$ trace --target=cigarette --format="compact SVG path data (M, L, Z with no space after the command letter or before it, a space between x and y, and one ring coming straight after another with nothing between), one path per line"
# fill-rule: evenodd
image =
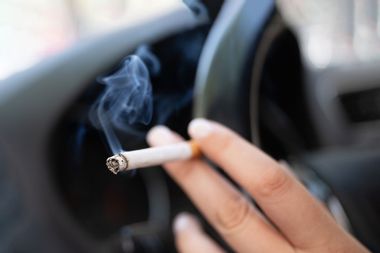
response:
M122 171L126 171L135 169L155 166L163 164L169 162L182 160L186 160L200 156L200 149L196 142L192 141L184 142L169 145L149 148L125 152L120 153L116 155L109 157L106 162L107 167L112 173L116 174Z

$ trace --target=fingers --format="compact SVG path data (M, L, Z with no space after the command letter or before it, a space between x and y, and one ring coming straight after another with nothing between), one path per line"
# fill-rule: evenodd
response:
M193 202L215 228L230 245L238 252L290 252L291 248L287 241L269 224L263 219L249 202L229 183L214 170L204 162L198 159L186 161L169 163L164 165L167 171L171 176L182 188ZM148 142L152 145L163 145L183 141L179 136L174 134L166 128L162 127L155 127L148 135Z
M331 238L338 228L332 219L320 205L294 177L275 161L258 149L238 136L230 130L224 127L219 124L202 119L195 119L189 126L189 132L192 138L198 142L204 154L223 168L226 172L252 195L269 218L294 245L300 248L322 243Z
M195 217L191 215L183 213L177 216L174 224L175 240L178 251L182 253L197 253L201 252L216 253L220 253L225 251L218 245L206 234L202 231L201 226Z

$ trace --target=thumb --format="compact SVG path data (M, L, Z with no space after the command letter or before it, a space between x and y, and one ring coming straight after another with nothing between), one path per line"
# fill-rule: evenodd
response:
M204 233L197 219L192 215L185 213L181 213L175 218L174 225L175 240L178 251L182 253L197 253L201 252L216 253L220 253L225 251L211 239L208 235Z

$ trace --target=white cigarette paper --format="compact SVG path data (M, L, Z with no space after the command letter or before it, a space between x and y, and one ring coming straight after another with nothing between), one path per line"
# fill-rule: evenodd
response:
M108 158L106 164L108 169L115 174L119 172L124 171L141 168L156 166L165 163L173 161L184 160L190 159L199 155L200 151L198 145L192 141L169 145L149 148L125 152L118 154Z

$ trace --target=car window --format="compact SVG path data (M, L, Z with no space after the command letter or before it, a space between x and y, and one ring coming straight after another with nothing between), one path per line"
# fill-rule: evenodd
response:
M163 12L182 2L181 0L2 0L0 3L0 80L4 79L12 74L25 69L33 65L42 59L58 52L71 45L81 39L90 36L95 36L110 30L126 26L135 24L143 19L150 18Z

